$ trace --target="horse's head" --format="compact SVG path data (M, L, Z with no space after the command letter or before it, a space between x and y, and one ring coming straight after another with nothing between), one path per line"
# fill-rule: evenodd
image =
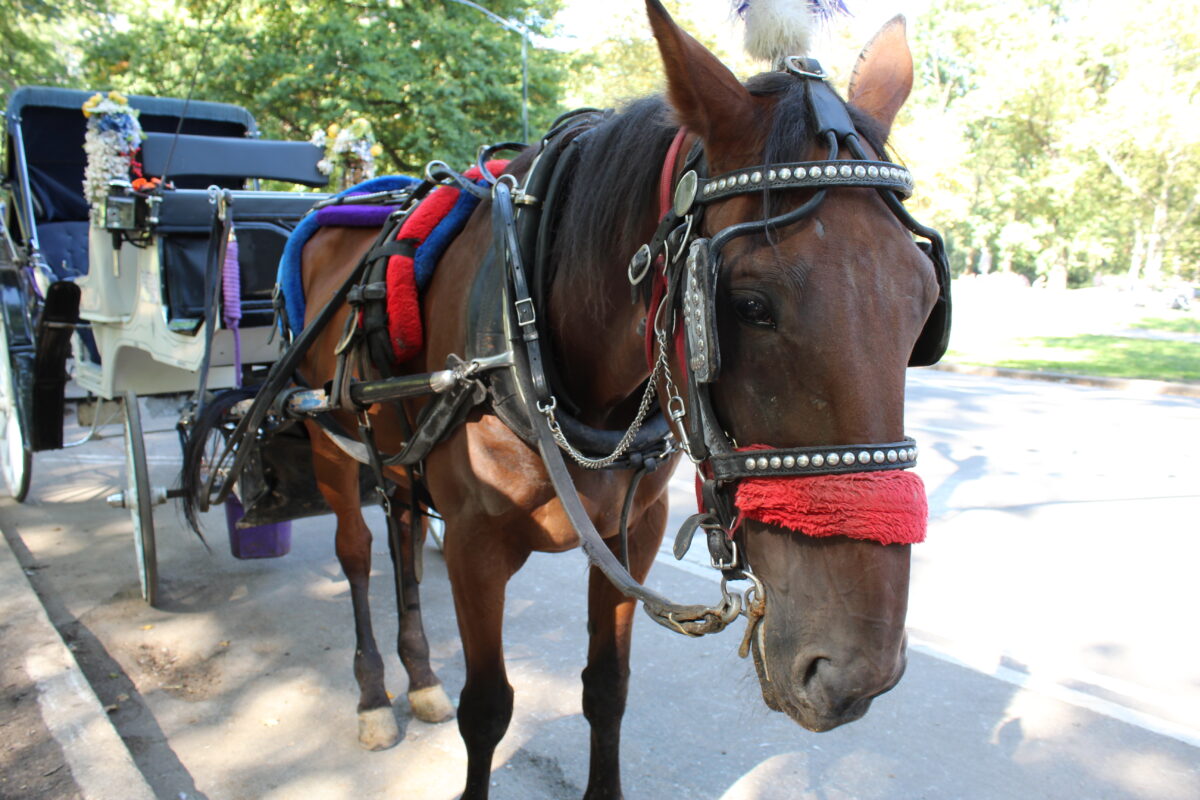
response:
M896 685L904 669L910 547L888 531L894 519L924 520L923 492L879 488L914 456L904 445L903 409L906 366L939 357L945 338L926 324L939 300L938 266L914 241L910 231L922 231L883 184L906 196L908 173L882 167L882 143L912 86L912 64L901 17L889 23L863 52L850 84L849 109L800 61L742 84L707 50L675 25L656 0L646 3L665 64L669 100L680 122L701 139L710 177L727 175L732 188L700 180L701 234L710 243L692 256L699 280L683 284L682 314L690 334L685 358L672 360L675 380L688 400L684 425L691 452L703 451L709 478L705 507L741 500L742 485L766 486L768 514L743 515L736 539L743 558L765 587L766 610L752 647L765 701L808 728L822 731L863 716L872 698ZM819 533L806 522L787 525L790 504L826 513ZM797 463L816 464L838 463L843 474L802 477ZM852 127L853 137L828 136L828 125ZM812 176L818 183L788 182L782 172L789 174ZM841 158L831 174L811 163ZM705 271L713 275L710 298L703 289ZM893 501L905 506L893 517L886 505Z

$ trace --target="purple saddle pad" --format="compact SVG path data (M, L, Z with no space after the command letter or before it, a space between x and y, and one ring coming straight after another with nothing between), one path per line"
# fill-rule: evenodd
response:
M318 226L377 227L382 226L388 217L397 207L393 206L347 204L327 206L318 210L316 217Z

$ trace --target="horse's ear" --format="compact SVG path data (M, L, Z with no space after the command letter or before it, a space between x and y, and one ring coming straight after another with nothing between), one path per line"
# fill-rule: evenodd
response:
M646 0L649 19L662 56L667 80L667 96L681 123L699 134L712 151L721 152L724 144L733 149L743 142L747 116L753 112L754 104L750 94L727 67L702 45L678 26L658 0Z
M859 57L850 80L847 100L869 115L882 126L885 134L889 131L898 112L908 97L913 85L913 63L906 36L906 22L903 15L897 15L887 22L866 46Z

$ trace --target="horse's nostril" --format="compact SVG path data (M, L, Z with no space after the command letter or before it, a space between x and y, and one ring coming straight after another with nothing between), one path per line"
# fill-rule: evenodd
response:
M807 666L803 675L801 685L805 687L809 687L818 674L819 668L821 663L828 660L822 657L816 657L811 660Z

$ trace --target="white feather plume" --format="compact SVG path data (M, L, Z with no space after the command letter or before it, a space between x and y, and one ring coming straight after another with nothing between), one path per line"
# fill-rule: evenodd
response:
M745 21L744 48L750 56L776 64L788 56L806 56L810 51L814 34L819 25L840 14L849 14L843 0L733 0L734 9Z

